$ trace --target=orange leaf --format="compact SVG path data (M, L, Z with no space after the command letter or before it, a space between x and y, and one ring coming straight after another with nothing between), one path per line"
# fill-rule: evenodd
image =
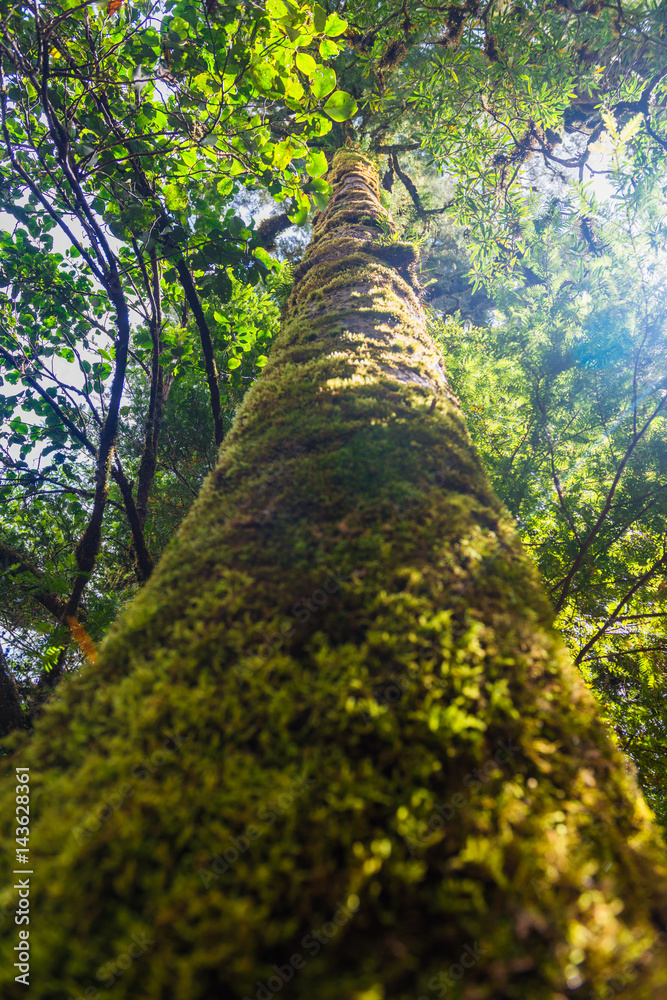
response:
M73 637L88 660L94 664L97 658L97 654L95 645L84 627L72 616L66 616L66 622L69 627Z

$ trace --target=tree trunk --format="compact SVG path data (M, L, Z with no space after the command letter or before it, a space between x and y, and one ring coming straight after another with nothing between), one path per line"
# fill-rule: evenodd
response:
M560 1000L611 996L629 982L632 1000L667 997L666 898L662 848L627 765L597 718L595 704L551 628L551 611L508 517L486 483L412 285L414 250L390 239L373 166L358 153L338 152L331 171L334 193L296 277L288 319L262 377L249 392L197 504L145 588L104 643L98 662L66 686L17 755L30 769L35 816L32 829L31 984L40 1000L91 995L86 988L113 984L113 998L268 1000L279 991L292 998L327 1000ZM24 996L9 971L5 997Z
M19 693L14 680L10 672L4 652L0 646L0 737L4 737L14 730L22 727L24 723L24 716L22 711Z

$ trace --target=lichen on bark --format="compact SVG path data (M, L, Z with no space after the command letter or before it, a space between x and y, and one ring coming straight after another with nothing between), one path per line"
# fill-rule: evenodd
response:
M346 150L336 155L330 176L335 188L296 279L288 316L263 375L247 395L199 499L153 576L104 643L97 663L67 685L39 721L31 741L16 736L16 758L30 767L33 804L33 975L39 1000L53 1000L109 985L109 997L160 1000L266 999L267 992L321 1000L550 1000L609 993L608 982L630 982L633 1000L667 996L667 949L659 935L666 918L664 853L638 789L551 625L551 611L509 516L494 497L473 449L414 288L414 253L396 241L380 203L375 165L360 154ZM13 788L5 778L3 824L9 836ZM8 960L3 967L8 998L22 996ZM132 934L151 942L134 958ZM15 941L13 924L4 944L8 956Z

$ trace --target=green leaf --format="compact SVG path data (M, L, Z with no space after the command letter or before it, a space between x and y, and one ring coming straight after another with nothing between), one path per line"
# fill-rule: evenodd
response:
M237 216L233 216L229 222L229 231L232 237L237 238L241 238L242 234L245 230L245 224L241 218Z
M10 422L10 427L14 433L23 435L29 433L29 427L22 420L20 416L18 416L13 418Z
M242 364L241 359L235 357L231 357L228 361L227 366L229 370L233 370L238 368Z
M296 64L299 70L308 76L311 77L317 68L317 65L314 59L306 53L301 52L296 54Z
M324 38L320 43L319 48L319 53L321 57L326 59L334 57L339 54L341 50L339 45L332 40Z
M327 206L329 197L328 194L323 194L320 192L314 191L312 194L313 200L316 206L320 211L324 211Z
M288 217L294 225L302 225L306 220L308 216L308 209L304 207L297 207L292 213L288 213Z
M232 292L232 282L228 275L223 271L218 271L210 284L212 289L222 302L227 302L231 298Z
M267 12L273 17L277 19L280 18L284 18L289 16L289 11L286 5L280 0L267 0L266 7Z
M268 268L272 268L275 266L273 260L268 252L262 247L256 247L254 251L254 256L262 263Z
M327 17L327 12L323 7L316 3L315 2L313 9L313 22L316 33L322 33L325 28Z
M342 122L351 118L357 112L357 104L355 100L348 92L338 90L334 92L324 106L324 110L333 121Z
M320 151L311 151L308 155L306 163L306 168L309 175L314 178L319 177L327 172L328 166L325 154Z
M329 37L336 37L342 34L347 28L347 22L341 18L340 18L338 14L332 14L327 19L325 24L324 33Z
M224 177L217 183L217 190L219 194L223 197L227 197L232 192L233 186L233 180L229 177Z
M311 85L312 93L318 100L323 98L332 92L336 85L336 73L332 68L318 67L312 78Z

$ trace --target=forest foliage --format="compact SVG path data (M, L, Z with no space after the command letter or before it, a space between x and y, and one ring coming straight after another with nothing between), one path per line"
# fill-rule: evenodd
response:
M0 539L4 671L14 677L25 721L61 673L81 669L119 610L148 577L196 495L247 387L262 374L298 256L298 232L327 201L330 153L347 141L376 156L383 167L385 196L401 231L420 248L422 293L475 442L496 487L540 566L561 628L661 818L667 819L665 717L665 407L665 154L667 150L665 9L654 3L548 2L408 4L299 4L283 1L14 5L2 0L0 191L0 403L7 431L2 448Z

